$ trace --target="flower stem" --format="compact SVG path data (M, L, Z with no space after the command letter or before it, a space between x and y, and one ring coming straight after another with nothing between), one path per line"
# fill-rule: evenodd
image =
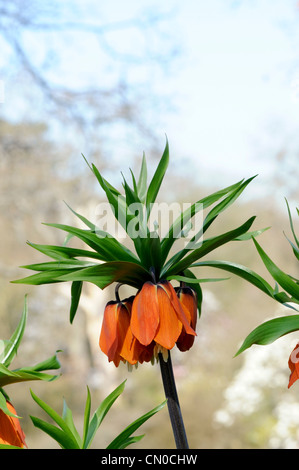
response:
M188 443L183 420L179 403L173 371L171 359L169 350L168 360L165 362L161 353L159 353L159 361L162 379L166 398L167 398L167 404L175 441L177 449L189 449Z

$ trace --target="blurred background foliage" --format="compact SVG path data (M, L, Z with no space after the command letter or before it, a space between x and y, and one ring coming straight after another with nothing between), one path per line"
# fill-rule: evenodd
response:
M82 157L81 152L110 178L116 176L115 184L121 183L120 172L138 169L144 149L151 169L161 155L168 118L178 112L175 90L166 86L168 78L177 73L184 62L183 39L173 27L176 12L171 1L164 11L147 2L145 8L130 8L125 16L118 12L119 1L115 0L114 22L106 19L104 3L96 10L94 2L70 2L22 0L0 0L0 37L1 49L0 78L5 82L5 100L0 105L0 219L1 233L0 258L0 338L9 338L22 312L24 294L28 293L29 315L27 328L16 362L22 365L36 363L61 348L62 378L50 384L12 385L8 391L21 417L29 448L50 448L56 444L36 430L28 417L39 412L30 396L29 388L56 409L60 408L63 396L74 412L78 423L83 420L87 384L90 388L94 406L127 377L126 390L106 417L93 447L105 447L122 428L164 400L158 368L147 364L128 374L125 367L114 368L99 351L98 340L104 304L114 295L111 288L103 292L91 285L85 286L79 311L72 326L68 320L70 285L55 285L35 287L9 284L13 280L25 274L18 266L40 260L39 254L26 245L27 240L40 244L63 243L63 234L41 224L47 222L77 224L64 202L91 220L96 218L96 209L103 196ZM299 447L299 405L296 385L288 391L288 357L298 339L294 333L265 348L253 348L237 358L233 357L245 336L262 321L289 312L240 279L232 277L227 281L204 285L203 307L195 346L185 354L173 353L174 370L191 448L242 448ZM254 180L247 192L214 223L213 231L230 229L256 214L255 228L272 227L258 239L262 246L277 264L287 272L298 273L298 266L283 233L290 230L283 198L287 196L293 209L298 200L298 164L299 142L284 134L285 139L263 140L254 158L268 158L273 171ZM186 167L190 172L183 172L184 158L175 154L176 160L170 167L160 194L160 201L193 202L215 190L237 181L233 176L221 186L221 175L214 167L209 174L192 174L192 164L187 158ZM174 446L166 408L142 426L146 436L134 448L165 448ZM252 243L235 242L214 252L212 258L235 261L254 269L272 283ZM204 270L201 277L215 276L215 271ZM265 195L259 188L266 182L269 188ZM170 139L170 160L175 152ZM90 43L96 54L87 54ZM236 8L243 2L229 2ZM268 133L274 136L276 127ZM256 140L260 142L257 128Z

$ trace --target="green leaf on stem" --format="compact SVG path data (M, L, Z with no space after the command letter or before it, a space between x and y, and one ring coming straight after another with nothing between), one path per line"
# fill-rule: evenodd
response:
M269 257L261 247L255 239L253 239L255 245L266 267L272 276L275 280L285 291L291 295L293 300L299 302L299 284L292 280L291 276L283 272Z
M83 283L83 281L73 281L71 287L71 298L70 317L70 323L72 323L76 314L78 307L81 295Z
M255 217L251 217L242 225L235 229L222 234L203 241L200 247L195 249L188 255L184 258L177 262L175 256L168 262L163 270L163 275L166 277L179 273L190 267L196 261L215 249L233 240L237 237L248 231L254 221Z
M138 196L141 202L145 204L147 189L147 166L146 161L145 154L143 154L141 168L137 184L137 188Z
M13 417L17 417L18 419L18 416L13 413L8 409L7 404L7 398L2 392L0 388L0 410L1 410L7 415Z
M155 201L161 185L169 163L169 148L168 141L166 138L166 145L164 151L157 168L155 172L147 190L146 199L146 208L147 218L148 220L151 210L151 206Z
M58 429L57 427L37 418L30 416L32 420L34 425L48 434L56 440L62 448L67 449L65 448L80 449L80 443L78 443L71 429L63 418L52 408L42 400L39 398L31 391L31 395L34 400L61 429Z
M30 416L34 426L46 433L51 437L64 449L88 449L91 445L96 433L108 412L116 400L124 390L126 380L124 381L103 400L90 419L91 401L90 390L87 387L87 395L85 407L83 429L83 437L81 438L75 426L72 413L64 400L62 417L52 408L39 398L31 391L31 394L34 400L42 409L58 426L54 425L36 417ZM120 449L126 448L129 445L139 440L144 436L132 436L133 433L147 420L156 413L164 406L166 402L163 403L144 415L137 419L115 438L107 448Z
M100 255L100 259L104 261L120 260L125 261L131 261L138 262L138 258L128 249L126 248L114 238L105 232L100 230L85 230L74 227L68 225L60 224L45 224L45 225L57 228L65 231L75 236L80 239L93 249Z
M274 290L267 281L266 281L259 275L250 269L246 267L236 263L225 261L211 260L213 261L204 261L195 263L191 266L192 268L199 267L212 267L224 270L232 273L244 279L252 284L257 287L272 298L274 294Z
M270 320L263 323L253 330L246 338L241 346L237 352L235 356L239 355L241 353L250 347L254 344L261 345L266 345L271 343L275 341L279 338L289 333L299 330L299 315L291 315L289 316L281 317Z
M133 442L136 442L136 437L131 437L132 434L145 422L164 407L167 401L165 401L156 407L133 422L118 435L107 447L107 449L124 449ZM138 440L144 436L137 436Z
M16 354L22 338L23 336L26 324L28 313L27 294L25 297L23 311L22 315L17 327L12 335L9 340L4 343L5 345L3 351L0 351L0 363L4 365L5 367L9 367L13 359Z
M15 383L27 381L40 380L50 381L54 380L59 377L56 375L47 374L40 372L34 370L34 368L23 368L13 371L10 370L1 364L0 365L0 387L2 387Z
M166 260L170 250L174 243L179 237L181 233L184 228L197 213L205 209L227 194L229 194L234 191L238 189L242 181L227 187L210 195L199 200L184 211L180 215L174 222L171 226L167 234L163 239L161 243L162 259L164 264ZM201 234L203 234L203 228L201 228Z
M124 390L126 380L125 380L103 400L101 404L94 413L92 418L88 424L88 428L85 433L85 436L83 442L83 448L89 448L96 433L103 420L113 404L120 395Z

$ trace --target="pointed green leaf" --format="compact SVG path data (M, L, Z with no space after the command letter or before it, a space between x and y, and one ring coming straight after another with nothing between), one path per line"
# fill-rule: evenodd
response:
M166 138L166 145L164 151L157 168L148 188L146 196L146 204L147 220L151 211L151 206L155 201L161 185L166 171L168 166L169 160L169 146Z
M31 395L34 400L61 429L63 431L63 435L60 431L56 435L55 440L59 435L59 443L65 448L70 448L74 449L79 448L79 446L76 440L69 427L63 418L52 408L46 403L34 394L31 389ZM34 425L38 425L42 422L44 431L49 433L49 429L53 432L55 432L53 428L58 429L54 426L50 425L46 427L42 421L37 418L30 418L34 421ZM61 443L63 439L63 444Z
M215 249L233 240L240 235L248 231L256 217L251 217L242 225L237 228L220 235L211 238L203 241L202 245L198 248L190 252L191 253L181 260L175 263L171 260L168 262L163 270L163 276L168 277L171 275L178 274L191 266L196 261Z
M97 266L98 264L93 262L74 259L68 259L66 260L64 259L59 261L54 261L20 266L21 268L28 269L36 271L44 271L46 272L60 270L68 270L79 269L88 267L93 266Z
M244 190L248 185L256 176L254 176L240 183L232 192L228 194L228 196L210 211L206 217L203 224L203 234L207 229L220 213L227 209L227 208L233 204L237 198L241 195Z
M235 184L227 187L219 191L215 192L210 195L199 200L184 211L181 214L174 222L170 228L168 233L163 239L161 243L162 251L162 257L164 263L173 244L177 238L179 234L184 228L189 221L197 214L197 212L205 209L226 195L237 190L243 181L243 180Z
M3 394L0 389L0 410L1 410L7 415L13 417L18 417L18 415L16 415L9 410L7 406L7 401L6 396L5 398Z
M121 394L124 391L126 379L111 393L105 398L95 412L89 424L88 429L87 435L85 439L83 448L87 449L90 446L95 434L109 410L115 401Z
M126 180L123 175L123 181L124 179L123 185L125 192L126 198L126 202L128 208L131 204L139 203L137 204L141 204L141 202L139 198L137 193L129 186Z
M166 278L169 280L175 280L187 283L188 284L206 283L209 282L216 282L223 281L228 279L230 278L202 278L200 279L183 276L177 275L173 275Z
M287 199L285 199L287 207L289 219L291 230L295 241L298 248L299 248L299 241L297 237L294 229L293 222L291 214L289 205ZM298 210L297 208L298 216L299 214Z
M122 227L126 230L128 220L127 207L125 199L120 193L113 190L111 186L102 176L96 167L92 164L92 169L97 179L105 193L108 200L112 208L115 217Z
M151 232L148 237L144 242L144 250L148 255L144 267L149 270L150 268L154 268L156 279L159 279L160 272L162 267L161 254L161 244L159 236L157 232Z
M141 168L138 181L137 184L137 188L139 199L143 202L145 202L147 189L147 168L145 154L143 154L143 156Z
M58 224L44 224L46 225L60 229L66 231L80 239L96 251L100 255L102 260L105 261L119 260L128 261L138 261L137 257L128 249L114 238L105 232L100 230L97 230L94 232L90 230L84 230L74 227L68 225Z
M156 407L133 422L127 427L108 445L107 449L122 449L126 447L130 442L130 438L133 433L145 422L164 407L167 401L165 401Z
M82 442L83 448L86 448L86 444L89 428L90 411L91 407L91 397L89 388L87 386L87 397L86 402L84 415L83 434L83 438Z
M73 272L75 273L79 268L75 268L73 269L51 269L48 271L43 271L39 273L28 276L27 277L11 281L13 283L17 284L40 285L52 283L62 282L65 280L60 277L69 274Z
M76 314L78 307L82 290L83 282L81 281L74 281L72 282L71 291L71 298L70 317L70 323L72 323Z
M124 262L117 262L115 261L75 271L60 276L60 281L84 281L93 283L102 289L103 289L114 282L120 282L138 288L145 282L151 278L149 272L139 265L134 263Z
M254 237L256 237L260 235L265 232L265 231L270 229L272 227L266 227L266 228L249 232L246 233L235 238L236 241L245 241L249 240Z
M204 261L192 264L192 267L202 267L206 266L209 267L213 267L227 271L232 273L244 279L252 284L257 287L265 293L271 297L273 297L274 289L270 286L268 282L259 275L250 269L246 267L236 263L225 261L211 260L213 261Z
M63 410L62 417L71 431L72 435L73 435L77 442L79 447L82 448L82 440L75 426L71 409L68 407L66 402L64 399L63 404Z
M43 245L27 242L28 245L46 255L56 260L69 259L78 257L93 258L99 260L103 259L97 252L88 250L73 248L63 246L47 245Z
M68 433L58 428L54 425L34 416L30 416L34 426L47 434L55 440L59 444L62 449L78 449L80 448L70 430Z
M50 381L55 380L58 376L47 374L33 370L24 368L13 371L11 371L0 363L0 388L6 386L10 384L26 381L41 380Z
M242 345L237 352L235 356L240 354L254 344L261 345L266 345L271 343L275 341L279 338L289 333L299 330L299 315L293 315L289 316L281 317L271 320L267 321L263 323L256 328L247 336Z
M4 366L8 367L11 363L12 360L16 354L20 343L23 336L26 324L28 314L27 295L25 297L23 311L21 318L18 325L16 329L12 335L9 341L5 343L4 351L0 351L0 361Z
M299 301L299 285L291 279L291 277L282 271L268 256L255 239L253 239L255 245L266 267L272 276L279 285L296 300Z

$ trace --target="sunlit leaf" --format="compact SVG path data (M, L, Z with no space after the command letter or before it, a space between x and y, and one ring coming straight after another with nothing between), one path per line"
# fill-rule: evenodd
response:
M187 283L188 284L206 283L211 282L217 282L226 280L229 278L200 278L200 279L183 276L177 275L172 275L174 276L170 276L166 279L171 280L175 280Z
M287 207L289 219L291 230L295 241L298 248L299 248L299 241L297 237L295 232L292 218L289 205L287 199L285 199ZM298 210L297 208L298 216L299 214Z
M242 225L235 229L222 234L203 241L202 245L198 248L191 251L189 255L173 265L173 263L170 259L163 270L163 274L166 278L171 275L180 273L191 266L196 261L215 249L231 241L238 236L248 231L256 217L251 217Z
M229 194L234 193L238 190L243 180L235 184L227 187L199 200L184 211L181 214L174 222L170 228L167 234L163 239L161 244L162 252L162 259L164 263L172 246L176 239L177 235L196 214L197 212L205 209L223 197ZM222 207L218 207L214 214L206 219L206 226L201 228L201 234L203 234L205 229L208 227L208 221L215 218L225 207L225 205L220 206Z
M236 356L244 351L254 344L261 345L266 345L271 343L275 341L279 338L289 333L299 330L299 315L291 315L273 319L265 322L260 325L251 332L245 339L243 343L237 352Z
M144 203L146 198L147 186L147 167L145 155L144 153L143 156L141 168L137 184L137 188L139 199Z
M166 140L166 145L162 156L160 160L157 168L147 190L146 199L146 204L147 220L151 211L151 206L155 201L161 185L166 171L168 166L169 160L169 149L168 140Z
M25 368L14 371L11 371L1 364L0 365L0 387L6 386L10 384L21 382L28 381L40 380L51 381L57 378L59 376L44 373Z
M0 352L0 361L6 368L10 365L13 359L16 354L22 338L23 336L26 324L28 313L27 294L25 297L23 311L22 315L17 327L14 332L10 338L5 344L4 350Z
M31 390L31 395L34 400L47 414L62 430L57 429L56 427L45 422L37 418L30 416L35 426L38 427L49 434L64 448L68 448L79 449L80 447L74 435L64 419L52 408L46 403L38 397Z
M130 439L131 435L145 422L164 407L167 401L165 401L153 409L136 420L132 423L113 440L107 447L107 449L122 449L128 446L132 442Z
M85 230L74 227L68 225L60 224L44 224L46 225L60 229L65 231L79 238L80 239L92 248L100 255L102 260L105 261L119 260L128 261L138 261L137 257L128 249L126 248L114 238L107 234L106 232L99 230L94 231L90 230Z
M89 448L94 437L97 431L103 420L113 404L116 400L121 394L124 390L125 385L126 381L124 381L103 400L101 404L94 413L92 418L88 426L88 430L85 434L85 437L83 443L83 448Z
M131 286L139 288L143 283L150 279L150 273L140 266L134 263L115 261L79 270L75 270L71 272L62 274L59 278L60 281L82 281L94 283L94 284L103 289L114 282L117 282L127 284Z
M47 434L55 440L59 444L62 449L80 449L80 447L70 430L67 433L63 430L58 428L54 425L43 420L37 417L31 416L30 417L35 427L41 430Z
M11 412L8 407L7 404L7 397L5 397L0 388L0 410L1 410L7 415L13 417L18 417L18 416Z
M82 447L82 440L78 432L74 423L73 416L73 414L71 410L68 406L65 400L63 402L63 408L62 417L66 423L72 434L75 438L80 447L81 449Z
M291 277L282 271L269 257L261 247L255 239L253 239L254 243L266 267L272 276L281 287L295 299L299 302L299 285L293 281Z
M211 261L203 261L193 264L192 267L212 267L224 270L232 273L244 279L252 284L257 287L272 298L275 290L270 286L270 284L259 275L252 270L246 267L236 263L226 261L218 260L213 260Z

